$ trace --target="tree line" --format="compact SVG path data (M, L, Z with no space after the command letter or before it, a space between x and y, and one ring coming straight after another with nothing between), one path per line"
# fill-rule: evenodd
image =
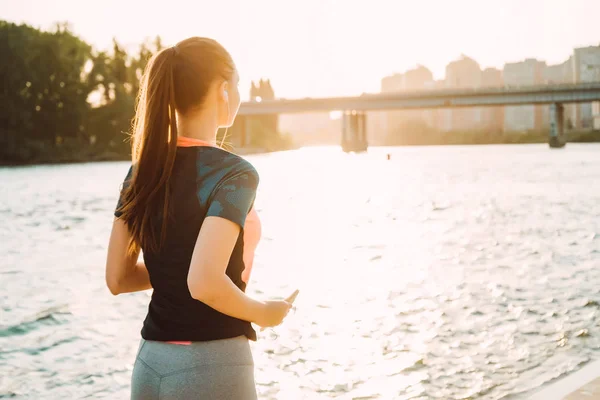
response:
M0 78L3 84L0 90L0 163L7 164L128 159L130 154L130 143L128 139L141 75L149 58L163 47L160 37L143 42L135 52L129 52L114 39L111 51L99 51L73 33L66 23L56 24L53 30L43 31L27 25L0 21ZM264 131L259 119L251 122L252 132L250 145L273 150L290 145L278 132Z

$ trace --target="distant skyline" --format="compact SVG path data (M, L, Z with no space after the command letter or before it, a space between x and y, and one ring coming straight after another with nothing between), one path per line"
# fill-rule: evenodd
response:
M105 0L101 9L91 10L89 2L70 0L20 0L0 0L0 18L19 23L24 22L43 29L51 28L55 22L68 21L75 33L99 49L109 48L113 37L128 47L141 43L145 38L161 36L166 46L190 36L206 36L216 38L232 53L241 75L240 90L247 99L251 79L269 78L277 96L291 98L351 95L379 91L381 78L392 73L401 73L420 64L430 69L436 79L444 79L446 65L464 54L476 60L482 68L493 67L501 69L505 63L534 58L553 64L564 62L572 53L573 48L600 44L600 0L573 0L569 2L550 0L506 0L502 2L483 0L426 1L382 0L357 1L347 0L305 0L301 1L269 0L170 1L158 3L138 0Z

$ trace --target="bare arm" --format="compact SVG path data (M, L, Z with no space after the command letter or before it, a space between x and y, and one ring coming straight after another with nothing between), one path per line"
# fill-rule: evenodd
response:
M152 288L146 266L142 261L138 262L139 250L134 254L128 254L127 250L130 237L130 233L126 224L120 219L114 219L113 226L109 242L106 266L106 282L109 289L113 295L146 290Z
M222 313L240 319L257 323L263 320L266 306L264 302L252 299L236 286L226 274L226 270L231 254L236 243L241 229L239 225L229 220L219 217L208 216L204 221L200 230L193 254L187 281L191 296Z

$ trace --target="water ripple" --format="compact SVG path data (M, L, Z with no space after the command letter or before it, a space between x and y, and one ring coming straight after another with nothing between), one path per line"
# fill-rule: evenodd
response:
M265 399L337 398L344 399L491 399L526 398L531 391L572 372L600 355L600 185L600 145L568 145L563 151L549 153L546 146L497 146L372 149L365 155L346 155L335 149L310 149L250 157L262 176L257 203L266 234L259 247L249 292L258 298L286 295L299 286L297 309L282 326L264 331L253 347L258 395ZM142 321L148 308L149 293L112 297L104 286L105 250L118 189L128 167L127 163L99 163L29 168L0 169L0 179L11 194L0 199L0 213L3 217L0 268L4 292L0 294L1 325L0 330L0 398L126 398ZM395 153L391 161L382 161L390 151Z

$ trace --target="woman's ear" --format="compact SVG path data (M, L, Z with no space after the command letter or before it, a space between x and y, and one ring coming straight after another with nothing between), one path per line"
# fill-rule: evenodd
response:
M225 81L220 85L220 94L223 100L227 102L228 102L229 98L228 87L228 83L229 82Z

